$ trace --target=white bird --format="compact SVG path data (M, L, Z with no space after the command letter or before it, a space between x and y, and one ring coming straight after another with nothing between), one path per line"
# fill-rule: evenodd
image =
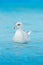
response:
M31 31L29 32L24 32L23 28L23 24L21 22L17 22L14 28L17 28L17 31L15 33L13 37L13 41L19 43L25 43L29 41L29 38Z

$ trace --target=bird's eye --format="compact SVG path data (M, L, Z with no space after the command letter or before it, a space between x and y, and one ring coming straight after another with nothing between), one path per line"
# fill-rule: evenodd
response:
M20 24L17 25L20 26Z

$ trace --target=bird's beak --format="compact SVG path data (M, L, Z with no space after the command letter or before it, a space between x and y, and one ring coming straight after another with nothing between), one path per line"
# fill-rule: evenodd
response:
M16 29L16 25L15 24L14 29Z
M14 28L15 30L15 27Z

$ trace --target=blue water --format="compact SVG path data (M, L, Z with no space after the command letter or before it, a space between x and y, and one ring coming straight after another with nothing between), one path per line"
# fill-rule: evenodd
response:
M9 0L10 1L6 0L7 1L3 0L1 1L0 2L0 65L43 65L43 1L41 0L37 0L33 1L35 0L29 0L31 1L28 0L24 0L26 1L22 0L23 1L17 0L16 1L12 0L11 1ZM32 32L30 36L30 41L29 42L25 44L15 43L12 41L13 36L15 32L15 30L13 28L15 24L18 20L19 21L23 23L24 25L24 30L27 31L31 30Z

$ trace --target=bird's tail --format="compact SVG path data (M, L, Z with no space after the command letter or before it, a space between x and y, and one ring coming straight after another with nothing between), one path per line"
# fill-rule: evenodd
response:
M26 33L28 34L29 35L30 35L32 31L30 31Z

